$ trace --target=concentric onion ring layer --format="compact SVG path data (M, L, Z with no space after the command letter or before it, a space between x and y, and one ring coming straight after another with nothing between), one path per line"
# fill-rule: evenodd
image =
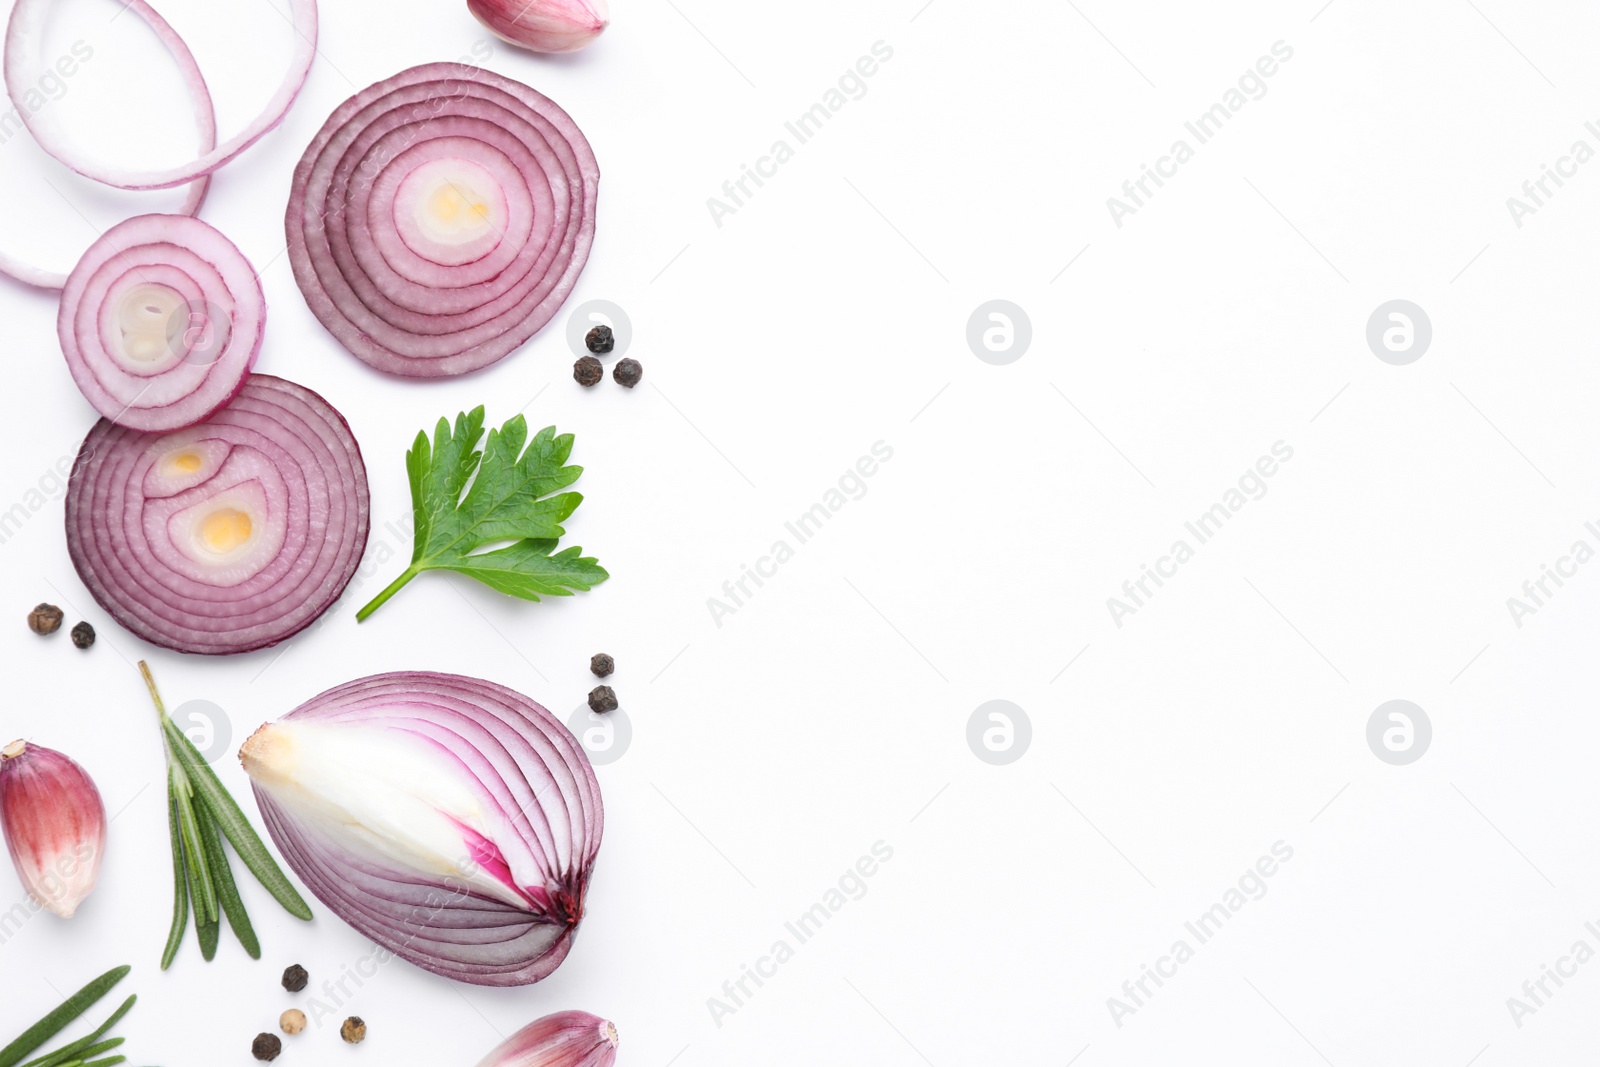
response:
M286 221L290 261L309 306L332 334L358 357L384 372L421 377L457 375L491 364L520 346L551 319L574 285L592 246L599 170L591 149L572 119L558 105L525 85L479 68L441 62L410 69L364 90L336 109L306 151L296 171Z
M343 418L320 395L272 375L251 375L231 403L204 423L167 434L144 434L101 419L84 440L72 472L66 502L67 547L78 572L97 602L130 632L155 644L185 652L221 654L249 651L277 643L304 628L335 602L359 565L369 527L369 491L361 453Z
M208 224L188 216L151 214L128 219L105 233L80 260L63 287L57 331L69 369L83 394L104 417L132 429L157 433L197 424L228 402L243 385L261 347L267 306L252 266L231 242Z
M297 822L258 784L253 787L264 820L282 856L317 897L364 936L420 967L455 980L487 986L513 986L533 983L553 972L569 952L603 831L603 810L597 778L578 740L542 706L513 690L480 679L428 672L396 672L353 681L315 697L284 717L407 731L433 743L459 764L517 825L524 840L498 844L519 847L545 881L530 889L560 903L552 908L518 907L442 879L432 880L413 869L390 868L368 857L357 857Z

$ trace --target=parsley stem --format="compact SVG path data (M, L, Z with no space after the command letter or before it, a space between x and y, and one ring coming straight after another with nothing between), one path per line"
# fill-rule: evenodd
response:
M358 623L366 619L417 575L421 573L421 569L413 565L406 570L403 574L378 594L374 599L359 610L356 617Z

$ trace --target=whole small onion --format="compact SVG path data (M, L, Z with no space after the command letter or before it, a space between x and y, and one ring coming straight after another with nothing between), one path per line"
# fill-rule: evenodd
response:
M619 1042L617 1030L613 1023L594 1015L580 1011L563 1011L539 1019L518 1031L488 1054L476 1067L613 1067Z
M509 43L540 53L565 53L583 49L602 33L609 23L609 10L605 0L467 0L468 9L485 27Z
M285 860L323 903L365 936L399 957L446 977L479 985L510 986L534 983L554 971L570 949L604 826L598 782L578 740L542 706L509 689L486 681L450 674L398 672L356 680L323 693L252 735L239 752L265 823Z
M107 821L103 801L92 779L80 765L59 751L17 740L0 750L0 825L18 877L31 898L42 908L69 919L94 888L106 846Z

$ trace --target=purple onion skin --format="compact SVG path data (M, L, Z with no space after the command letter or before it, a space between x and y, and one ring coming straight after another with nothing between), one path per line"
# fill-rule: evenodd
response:
M489 775L514 796L529 798L518 802L530 825L559 808L569 819L573 855L566 861L546 856L553 873L550 883L529 888L548 897L543 910L520 908L439 877L353 855L300 823L253 776L252 787L266 827L286 862L323 905L387 952L443 977L471 984L500 987L529 985L550 975L568 955L582 916L587 887L603 832L603 810L597 780L583 748L562 723L536 702L506 687L471 677L427 672L396 672L359 679L323 693L285 715L282 721L316 719L348 725L393 725L398 720L456 754L465 775L473 762L510 761L516 772Z

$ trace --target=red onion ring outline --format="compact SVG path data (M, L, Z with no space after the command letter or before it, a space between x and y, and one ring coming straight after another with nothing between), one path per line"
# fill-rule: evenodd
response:
M359 447L341 414L312 390L270 375L252 374L233 401L200 425L167 434L143 434L101 419L85 438L70 476L66 501L66 523L69 557L95 600L123 627L150 643L184 652L218 655L252 651L283 641L310 625L338 599L358 567L369 532L370 496ZM271 460L279 478L291 465L306 477L282 488L290 516L296 506L309 513L314 503L326 509L318 530L307 520L294 525L286 518L283 543L268 564L231 588L190 578L155 559L161 553L144 527L146 509L159 515L183 496L128 501L152 475L157 453L171 450L178 435L189 441L228 440L230 449L242 443ZM325 545L332 534L341 535L332 553L318 553L302 566L301 554ZM257 605L262 593L279 594Z
M301 91L317 53L318 15L316 0L289 0L292 26L296 36L294 53L282 82L261 113L242 130L221 145L209 144L200 157L180 166L159 170L129 170L107 166L99 161L82 159L46 124L36 122L29 111L19 105L17 109L23 121L44 151L77 173L113 187L132 190L154 190L185 184L215 172L281 123ZM27 46L42 39L44 15L55 0L17 0L8 26L5 43L4 72L7 90L14 101L30 87L23 74L31 72ZM147 20L171 51L178 47L188 51L177 34L159 17ZM206 91L204 79L192 62L180 65L186 81L197 98Z
M139 16L158 37L178 65L195 101L195 117L203 154L215 149L217 128L214 105L207 85L186 43L145 0L127 0L127 8ZM34 266L0 250L0 272L28 285L49 289L62 289L69 275ZM206 174L193 179L184 200L174 213L191 216L197 215L209 190L210 175ZM4 57L5 78L11 98L16 103L15 93L10 91L12 64L12 28L22 4L18 2L7 29ZM17 104L18 113L25 114L28 109Z
M261 347L267 305L252 265L229 239L205 222L188 216L151 214L133 217L105 232L74 268L63 288L58 320L58 333L66 361L81 392L102 416L128 428L148 432L174 431L206 420L242 389ZM152 382L167 374L190 372L200 380L178 399L161 405L138 406L142 391L125 404L105 380L107 376L135 377L137 373L116 365L101 334L104 307L116 294L118 285L131 274L137 280L160 277L163 271L142 269L139 258L156 257L154 266L176 266L191 257L210 269L202 279L184 271L183 276L202 301L229 313L228 336L215 360L203 368L184 362L150 378ZM194 399L209 390L209 403L195 404ZM122 274L107 281L104 275L121 269ZM86 306L85 299L93 295L99 298Z
M370 676L327 690L287 714L284 719L319 719L332 722L398 724L433 741L456 758L490 791L505 796L527 816L531 834L554 831L550 812L567 815L566 855L545 854L550 882L566 895L572 918L543 915L440 882L430 882L415 870L398 870L349 856L304 830L259 785L252 785L264 822L283 858L324 906L386 950L435 974L481 986L531 985L552 973L569 953L603 832L604 816L598 781L580 743L548 710L518 692L485 680L450 674L406 671ZM528 776L541 770L548 779L540 789Z
M548 323L569 294L592 246L599 170L586 139L566 111L529 87L480 68L448 62L414 67L361 91L334 110L297 165L286 221L290 262L307 303L333 336L369 365L402 376L435 377L468 373L503 358ZM487 280L458 284L474 265L437 268L441 283L430 291L384 260L403 243L396 225L376 234L366 234L370 193L410 148L459 134L462 125L476 123L493 131L477 139L499 152L523 180L550 190L549 223L518 251L511 265ZM422 301L448 310L430 315L417 309ZM467 101L467 110L449 110L452 101ZM529 160L518 167L507 149ZM530 188L537 203L541 190Z

